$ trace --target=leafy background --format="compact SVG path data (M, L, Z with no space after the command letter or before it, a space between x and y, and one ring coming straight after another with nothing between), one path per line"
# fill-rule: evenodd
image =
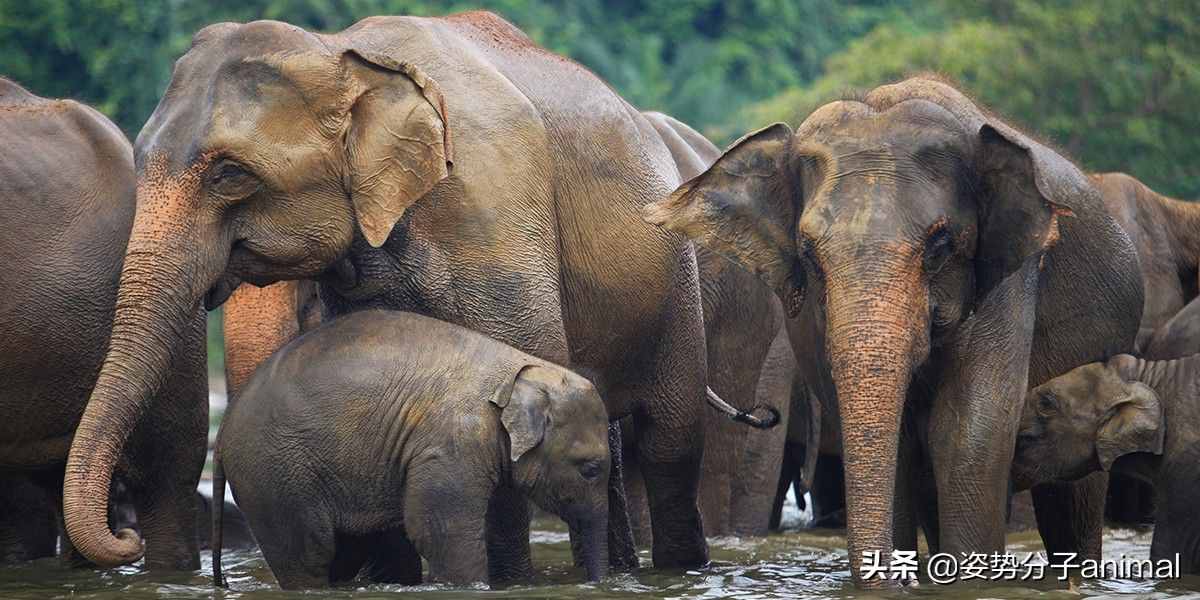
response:
M798 124L812 109L851 90L869 88L919 71L936 71L956 79L979 100L1059 146L1090 171L1128 171L1161 192L1181 198L1200 198L1200 2L1189 0L978 0L970 3L945 0L327 0L0 0L0 72L44 96L71 97L93 104L116 121L132 139L152 111L169 78L173 61L188 47L192 33L211 22L275 18L320 31L337 31L366 16L378 14L440 15L472 8L491 9L512 21L540 43L589 67L638 107L672 113L723 145L746 131L777 120Z

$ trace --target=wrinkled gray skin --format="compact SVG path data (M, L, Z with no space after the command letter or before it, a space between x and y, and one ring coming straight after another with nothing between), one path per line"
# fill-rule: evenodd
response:
M589 580L603 577L607 569L608 419L603 402L587 379L467 329L411 313L370 310L341 317L289 343L256 371L223 422L217 445L232 491L282 588L320 587L353 579L363 568L371 581L420 583L422 556L429 562L431 580L463 584L496 579L489 557L498 550L492 530L513 495L526 496L582 533L583 560Z
M1200 355L1168 361L1148 361L1120 354L1106 361L1081 366L1033 389L1026 397L1013 465L1013 480L1021 489L1041 482L1073 480L1099 470L1121 473L1153 485L1155 492L1155 527L1151 550L1151 559L1173 559L1178 552L1184 573L1200 573L1200 522L1195 515L1200 500L1197 466L1200 462Z
M136 142L138 212L119 292L112 344L89 405L88 435L74 438L65 494L75 507L65 518L73 541L92 559L107 566L137 560L137 540L117 540L103 530L106 473L170 364L165 342L201 302L216 307L243 281L259 286L290 279L319 279L322 303L334 315L370 307L414 311L468 327L546 360L586 373L598 389L613 419L632 415L650 498L656 567L702 566L709 558L695 498L702 450L702 416L706 366L694 251L684 239L641 222L639 208L668 194L679 182L669 153L645 118L589 71L538 47L522 32L493 14L475 12L443 18L374 17L336 34L315 34L280 22L222 23L202 29L176 65L169 87ZM528 528L523 506L513 506L507 536L512 574L529 575Z
M1193 317L1199 309L1187 310L1200 289L1200 204L1173 199L1157 193L1130 175L1116 172L1090 175L1091 181L1100 192L1109 212L1129 236L1137 251L1145 288L1144 307L1134 354L1147 359L1160 360L1184 357L1200 351L1200 323ZM1138 523L1147 521L1153 513L1153 490L1148 486L1115 472L1110 481L1106 511L1110 520Z
M1063 157L983 110L948 83L926 76L879 87L857 100L831 102L812 113L796 131L778 123L738 140L709 170L643 211L647 220L684 234L759 275L778 293L789 316L789 334L801 369L828 364L831 369L805 381L825 397L836 391L845 461L848 548L853 576L861 582L863 552L916 548L916 523L923 524L933 552L1002 552L1010 465L1024 392L1058 373L1133 348L1144 299L1135 250L1083 173ZM1100 556L1104 476L1034 489L1041 534L1048 549ZM934 506L937 514L916 515L918 508ZM804 350L826 355L809 363ZM1087 310L1078 309L1079 298L1088 298Z
M133 158L130 145L118 129L99 113L74 101L40 99L9 80L0 78L0 197L0 254L5 265L0 277L0 338L6 343L0 357L0 478L21 483L0 485L0 505L22 504L17 498L36 486L54 505L11 520L0 517L0 554L16 559L53 555L59 525L44 526L49 513L57 514L69 444L83 413L108 345L119 276L135 210ZM193 570L199 566L195 527L195 491L205 457L208 427L203 313L196 308L185 313L170 337L171 358L155 392L141 408L142 417L120 456L119 476L125 482L146 534L147 568ZM36 542L23 549L13 528L29 528L39 522ZM64 560L78 563L70 544L65 544Z
M1165 323L1155 329L1146 345L1142 357L1155 360L1184 357L1200 353L1200 298L1192 300Z
M1145 288L1145 301L1136 349L1141 356L1153 360L1179 358L1192 353L1173 353L1173 349L1160 342L1154 353L1149 352L1150 337L1200 294L1200 204L1173 199L1157 193L1132 176L1117 172L1090 175L1090 180L1101 193L1105 206L1129 236L1137 251ZM1200 340L1200 336L1194 336L1192 341Z
M708 384L724 401L746 412L758 406L773 406L781 412L782 425L765 431L749 428L715 411L707 411L704 419L706 452L701 463L699 506L707 535L766 535L787 427L789 389L759 388L772 342L782 328L783 314L777 298L759 279L715 253L700 247L696 248L707 352ZM698 131L663 113L643 112L671 153L683 182L701 173L720 155L720 151ZM630 512L640 545L650 544L649 522L642 482L634 482L627 487L633 491ZM791 369L791 351L784 336L778 352L786 358L771 368ZM635 451L626 465L633 477L640 477Z

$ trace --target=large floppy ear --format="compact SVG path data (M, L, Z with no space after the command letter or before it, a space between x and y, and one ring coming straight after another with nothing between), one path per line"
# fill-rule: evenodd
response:
M1001 122L984 123L978 131L979 140L977 166L980 177L979 228L977 259L977 285L982 295L1010 274L1018 270L1028 258L1051 248L1059 240L1059 218L1073 215L1072 207L1079 205L1079 194L1095 193L1081 171L1066 158Z
M509 437L511 459L515 462L523 455L541 443L549 421L549 416L551 385L556 374L550 369L535 365L526 365L521 368L498 389L491 401L495 405L501 409L501 421Z
M1114 461L1122 455L1138 452L1162 453L1165 431L1162 408L1158 396L1152 388L1140 382L1129 383L1129 395L1116 399L1109 408L1104 422L1097 433L1096 448L1101 467L1106 471L1110 470Z
M437 83L417 67L375 52L359 49L349 49L342 55L353 97L349 110L349 125L345 143L348 162L347 186L359 225L366 240L374 247L382 246L405 210L450 174L453 158L450 127L443 95Z
M798 215L799 190L794 188L788 162L792 131L786 124L777 123L746 135L736 142L704 172L681 186L667 198L644 206L643 217L647 222L681 233L758 276L779 294L790 316L795 316L803 302L804 272L798 259L795 232Z

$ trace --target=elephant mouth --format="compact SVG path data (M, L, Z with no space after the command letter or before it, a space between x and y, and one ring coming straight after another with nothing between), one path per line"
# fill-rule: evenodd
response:
M236 276L226 273L208 290L204 297L204 306L206 311L212 311L225 303L241 283L241 280Z

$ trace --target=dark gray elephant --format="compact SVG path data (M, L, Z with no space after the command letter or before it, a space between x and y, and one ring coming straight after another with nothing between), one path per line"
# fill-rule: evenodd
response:
M343 316L304 335L274 354L251 378L223 421L217 447L233 493L282 588L319 587L352 579L364 568L372 581L421 582L421 556L429 562L431 579L461 584L507 578L491 561L503 542L492 536L497 516L513 493L525 495L581 533L582 557L589 579L600 579L607 571L608 417L602 400L587 379L472 331L413 313L373 310ZM215 548L214 564L219 565L219 548Z
M91 436L98 405L84 410L108 348L119 277L135 211L133 158L130 145L118 129L99 113L74 101L40 99L9 80L0 78L0 227L0 255L6 258L0 281L0 335L5 341L0 365L0 471L20 470L21 486L0 486L0 504L14 500L6 495L38 484L58 507L71 436ZM206 453L208 416L203 312L193 307L179 314L174 328L164 338L164 367L154 387L136 407L117 400L122 412L139 414L137 425L126 432L129 442L112 455L146 533L146 565L153 569L194 569L200 566L196 544L194 495ZM69 470L69 477L98 485L100 496L107 496L110 478L92 471ZM129 529L117 534L131 544L130 556L141 556L141 545L132 543ZM43 542L27 559L53 552L53 547ZM98 515L99 527L109 536L107 510ZM43 540L58 536L58 526L39 534ZM76 508L79 500L66 499L66 511ZM143 304L147 297L127 298L128 303ZM31 479L24 474L33 471L44 473Z
M1145 290L1144 309L1134 353L1144 358L1158 360L1184 357L1200 350L1200 326L1185 307L1195 300L1200 284L1200 205L1169 198L1155 192L1133 177L1123 173L1105 173L1091 175L1092 182L1101 193L1107 208L1119 225L1127 232L1137 251ZM1153 488L1143 483L1113 472L1110 482L1106 511L1111 521L1143 523L1153 519Z
M67 522L79 549L102 565L120 564L138 556L136 540L116 540L104 530L105 486L120 450L169 367L168 341L201 302L216 307L243 281L260 286L287 279L319 279L322 304L333 315L371 307L414 311L475 329L538 357L584 372L596 385L613 419L631 415L636 425L640 463L647 478L657 567L697 566L709 557L696 502L703 433L699 401L705 394L704 336L694 254L688 241L641 222L638 211L646 202L666 196L679 183L669 152L645 119L586 69L539 48L519 30L493 14L474 12L443 18L371 17L338 34L315 34L280 22L212 25L199 32L176 66L169 88L137 139L138 208L120 289L111 350L71 453L71 473L66 480ZM529 574L527 520L520 505L505 530L513 574Z
M1121 354L1106 361L1081 366L1033 389L1026 397L1013 466L1013 480L1021 488L1045 482L1077 479L1097 471L1121 473L1152 485L1156 494L1155 528L1150 555L1153 560L1174 560L1177 553L1183 573L1200 574L1200 523L1195 516L1200 497L1197 468L1200 463L1200 391L1196 383L1200 376L1200 355L1169 361L1148 361Z
M760 280L713 252L699 246L696 251L704 320L709 387L731 405L744 412L763 414L759 407L770 407L781 413L775 419L787 423L788 391L778 388L759 388L772 342L782 328L783 312L773 293ZM770 511L782 456L787 426L761 430L749 428L717 411L709 411L704 418L706 451L701 464L699 505L707 535L765 535L768 530ZM703 172L720 154L716 146L689 126L661 112L644 112L671 154L683 182ZM642 481L629 482L631 511L640 544L649 543L648 516ZM641 477L635 451L626 465L632 478ZM772 368L789 369L792 354L783 338L786 361Z
M954 553L1003 551L1010 465L1022 399L1029 385L1133 347L1144 299L1137 258L1129 238L1110 217L1087 177L1066 159L985 112L949 84L929 77L878 87L860 100L832 102L817 110L794 132L780 123L741 138L705 173L643 211L648 221L682 232L759 275L778 293L792 321L791 339L802 369L801 350L828 351L825 382L836 389L844 448L849 552L853 576L861 581L864 552L880 552L884 562L894 546L916 549L915 510L934 501L917 493L936 492L936 514L921 518L933 550ZM1104 477L1035 490L1040 529L1047 548L1099 556ZM910 477L896 478L898 457ZM901 417L907 413L905 430L918 434L901 436ZM894 500L902 513L894 520ZM1075 306L1086 297L1086 311Z

